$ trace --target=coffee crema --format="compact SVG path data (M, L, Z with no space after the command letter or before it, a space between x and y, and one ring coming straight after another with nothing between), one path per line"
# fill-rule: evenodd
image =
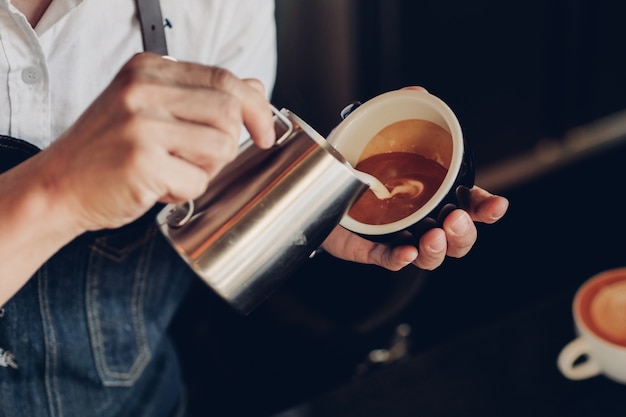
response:
M614 276L613 279L604 280L590 285L583 290L578 308L585 323L596 335L614 344L626 347L626 276Z
M402 219L409 216L420 208L432 198L442 183L447 173L447 169L438 163L421 155L408 152L387 152L373 155L362 160L356 165L356 169L372 175L379 179L390 191L392 196L386 199L378 199L371 190L367 190L351 208L348 213L355 220L365 224L376 225L388 224Z
M619 344L626 345L626 281L609 285L600 289L591 302L590 307L590 318L597 328L602 334L606 335L607 339Z

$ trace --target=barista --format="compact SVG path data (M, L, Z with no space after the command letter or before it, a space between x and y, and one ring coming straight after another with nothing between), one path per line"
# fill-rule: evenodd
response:
M179 203L199 196L219 170L236 156L243 125L259 147L271 147L275 136L268 99L275 73L275 45L274 6L271 0L192 0L181 3L163 1L163 13L173 25L168 34L170 53L181 61L176 63L142 51L142 41L133 1L0 0L0 112L0 157L4 165L0 180L0 297L0 416L163 416L184 415L185 404L179 365L166 330L193 276L159 236L151 210L156 203ZM336 257L397 270L411 264L424 269L435 269L447 256L463 257L477 240L474 221L492 223L505 215L507 200L476 187L472 190L470 211L453 211L439 228L426 233L417 246L388 247L368 241L337 227L323 244Z

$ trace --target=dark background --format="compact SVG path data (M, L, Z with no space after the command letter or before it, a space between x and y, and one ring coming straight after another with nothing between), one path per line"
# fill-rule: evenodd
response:
M516 379L492 413L486 412L480 397L467 394L480 391L479 380L502 397L506 380L495 356L494 368L475 379L463 368L451 370L459 361L484 360L498 345L523 340L527 349L539 347L545 337L557 338L553 345L561 346L574 336L567 305L577 287L593 273L626 263L623 192L626 130L626 57L625 3L616 1L575 1L533 0L515 4L492 1L348 0L278 0L279 70L273 101L276 106L289 108L325 135L338 123L343 105L408 85L421 85L447 102L457 115L475 154L478 184L510 198L509 214L495 226L479 226L479 240L470 254L462 259L448 259L441 268L429 273L411 267L394 274L372 266L351 264L322 255L306 263L281 290L247 318L233 313L199 280L178 316L175 328L194 408L209 407L217 416L263 416L341 388L346 396L323 403L338 410L351 394L364 396L360 412L344 410L342 415L377 415L367 398L390 389L386 382L400 379L385 366L366 366L369 351L390 346L396 326L407 323L412 329L407 357L432 362L417 390L404 385L407 395L386 409L409 409L407 397L420 400L407 415L468 416L463 410L482 409L481 415L550 415L539 412L524 414L513 406L517 402L532 410L535 399L550 399L552 415L588 415L562 405L557 394L584 399L550 366L537 371L534 380ZM510 331L500 336L494 331L489 348L471 338L469 353L458 357L448 343L496 324ZM555 299L560 300L558 325L552 316L540 321L560 328L538 328L507 323L508 318L541 313ZM432 406L447 401L437 394L446 390L460 394L464 403L439 412ZM556 352L543 352L552 364ZM408 366L418 378L423 369ZM368 378L383 374L385 382ZM604 393L617 389L600 386Z
M319 0L315 2L279 0L277 6L279 37L279 73L273 100L277 106L290 108L325 135L338 123L340 107L354 100L363 101L383 92L409 85L421 85L447 102L457 115L468 139L474 145L479 168L533 148L540 141L547 138L560 139L570 130L626 108L626 66L624 17L626 6L623 2L604 0L544 1L534 0L513 4L484 0L468 2L449 0L438 1L402 0Z

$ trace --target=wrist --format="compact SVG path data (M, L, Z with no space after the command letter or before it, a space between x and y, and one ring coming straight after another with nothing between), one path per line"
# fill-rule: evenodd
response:
M40 168L39 154L27 161L0 175L0 245L0 306L13 296L50 257L82 232L63 203L47 185L47 180Z
M4 174L0 186L2 198L0 204L4 213L8 214L5 225L14 229L12 234L17 241L23 241L26 246L35 239L57 249L84 232L71 213L70 196L64 196L54 184L54 177L50 170L46 168L46 157L42 152Z

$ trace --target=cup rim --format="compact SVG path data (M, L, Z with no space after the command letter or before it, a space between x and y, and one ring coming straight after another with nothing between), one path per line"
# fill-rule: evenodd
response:
M344 135L346 131L353 129L363 119L369 117L369 113L388 105L394 100L407 100L420 101L436 111L443 119L447 126L438 125L450 133L454 143L451 160L445 178L433 196L426 204L409 216L394 222L378 225L371 225L357 221L347 214L340 220L340 225L349 230L364 235L386 235L408 229L426 217L438 206L444 201L452 189L462 168L465 146L461 126L456 116L449 106L440 98L425 91L409 89L403 89L383 93L367 101L353 111L329 136L329 141L334 147L333 140ZM390 116L388 125L406 118L399 118L395 120ZM379 132L372 132L372 138Z
M280 112L291 120L291 122L295 122L294 129L300 129L312 140L323 149L336 158L341 163L347 166L348 169L351 169L349 163L345 157L336 149L315 129L293 112L283 107Z

